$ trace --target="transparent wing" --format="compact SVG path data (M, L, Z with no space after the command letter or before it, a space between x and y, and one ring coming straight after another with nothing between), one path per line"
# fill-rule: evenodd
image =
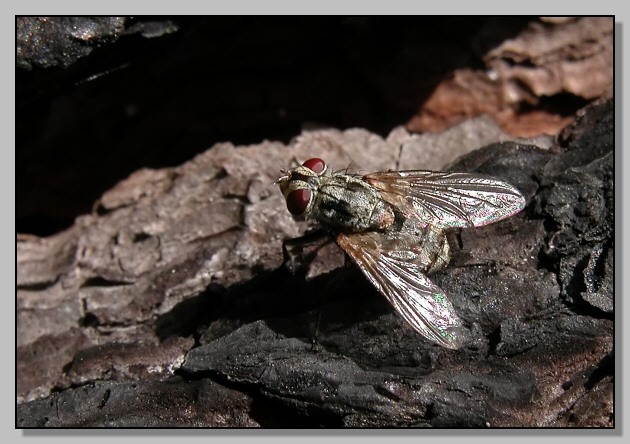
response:
M372 173L362 178L380 191L384 200L411 213L421 221L442 228L480 226L492 223L515 214L525 207L525 199L517 189L508 183L492 177L469 173L418 171L397 171Z
M421 272L423 265L417 263L417 255L411 250L401 250L399 239L393 239L384 233L374 232L339 234L336 239L338 244L356 263L369 280L388 300L399 314L419 333L429 340L447 348L456 349L461 345L461 321L445 293Z

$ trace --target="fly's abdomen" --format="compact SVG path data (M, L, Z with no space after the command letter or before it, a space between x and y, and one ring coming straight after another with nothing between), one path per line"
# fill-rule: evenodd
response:
M432 246L432 249L427 249L427 264L426 273L432 273L445 268L450 260L450 248L444 231L436 229L432 226L429 226L430 230L427 235L430 240L429 242Z
M401 233L407 244L406 247L416 255L414 261L424 273L430 273L438 271L444 268L448 263L450 259L450 248L444 231L429 224L421 224L407 220L403 225L401 229Z

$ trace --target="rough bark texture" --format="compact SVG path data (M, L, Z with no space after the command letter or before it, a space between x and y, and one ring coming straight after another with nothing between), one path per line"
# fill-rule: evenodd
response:
M500 34L501 30L514 25L499 16L494 25L487 28L474 38L472 44L483 57L483 70L466 67L456 69L450 77L441 81L419 111L408 123L408 129L415 131L434 131L438 128L444 128L463 118L485 113L493 116L507 132L524 137L542 134L556 134L573 119L571 104L580 103L612 93L613 28L614 24L612 17L583 17L543 18L528 23L521 31L493 47L488 45L491 34Z
M307 226L291 219L273 182L288 159L318 155L335 167L372 170L417 168L412 159L422 157L417 149L423 137L396 129L387 140L362 130L305 132L288 146L270 142L244 148L221 143L178 168L139 171L103 195L93 214L80 217L67 231L47 238L22 237L18 241L18 426L154 425L375 426L483 427L488 426L612 426L613 376L613 148L612 101L591 107L550 151L517 142L496 143L462 157L451 169L479 171L508 179L525 193L529 203L524 213L488 227L451 233L455 253L450 267L434 276L471 328L471 342L457 352L430 345L412 331L353 267L338 266L340 254L333 245L314 251L295 275L283 268L282 241L302 234Z
M575 111L599 96L610 97L613 18L342 18L286 20L269 18L98 18L20 18L17 23L17 226L17 354L17 427L126 426L247 426L606 427L614 426L613 281L614 273L613 100L599 99L575 116ZM392 168L474 170L504 178L523 191L529 204L521 214L484 228L450 231L451 265L431 279L447 292L470 330L469 342L457 352L431 345L413 332L331 241L307 244L300 259L285 264L282 243L313 228L291 218L275 182L281 169L313 156L323 157L332 168L367 172ZM558 134L518 140L516 135Z

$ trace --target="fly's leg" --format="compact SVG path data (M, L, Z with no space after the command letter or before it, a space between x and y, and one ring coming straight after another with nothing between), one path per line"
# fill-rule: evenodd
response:
M318 348L319 343L318 342L317 338L318 338L320 322L321 322L322 312L322 307L324 302L325 296L325 294L323 294L321 300L321 304L319 309L317 312L317 319L316 321L314 334L312 338L311 339L311 351L316 351Z
M311 351L316 351L319 344L318 339L323 313L326 307L327 296L334 293L336 289L340 287L339 276L334 275L326 281L325 289L321 293L319 304L319 308L317 311L317 316L315 324L314 333L313 337L311 339ZM352 262L348 260L347 256L343 254L344 266L352 266Z
M305 267L314 257L317 253L317 250L322 247L324 243L314 249L308 248L314 244L329 236L326 232L320 229L318 229L300 237L287 240L284 241L282 246L284 261L284 265L292 274L296 274L301 269Z
M313 261L321 248L330 243L330 237L326 231L319 229L308 233L303 236L283 241L283 246L284 266L294 275L299 271L307 270L307 268ZM317 347L318 343L317 339L322 312L321 308L326 294L322 293L316 320L315 325L314 334L311 339L311 350L315 351ZM321 242L326 238L328 242Z
M302 273L306 281L310 280L351 264L346 255L332 241L329 233L323 230L316 230L301 237L288 240L283 243L283 251L286 267L293 274ZM333 293L339 285L334 276L329 276L320 293L317 313L315 319L314 333L311 340L312 350L315 350L318 345L318 339L323 316L322 312L326 303L327 293Z

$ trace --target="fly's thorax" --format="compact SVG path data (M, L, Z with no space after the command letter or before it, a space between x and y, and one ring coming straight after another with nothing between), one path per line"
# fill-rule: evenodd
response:
M382 199L380 192L360 178L344 174L334 174L330 176L321 176L319 186L315 192L310 210L310 216L329 229L347 232L355 232L369 230L385 229L394 223L394 212L391 206Z

